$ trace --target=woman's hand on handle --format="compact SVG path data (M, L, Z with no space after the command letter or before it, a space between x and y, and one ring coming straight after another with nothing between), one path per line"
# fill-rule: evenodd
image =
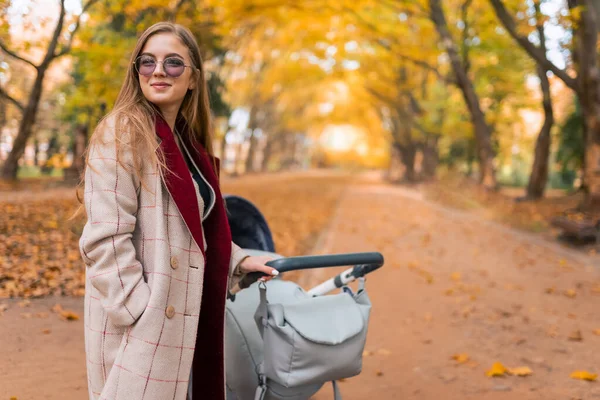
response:
M260 272L265 274L268 276L261 277L258 281L267 281L278 275L280 273L274 268L270 267L266 265L267 262L273 260L274 258L267 256L250 256L243 260L240 264L239 268L241 273L246 274L253 272Z

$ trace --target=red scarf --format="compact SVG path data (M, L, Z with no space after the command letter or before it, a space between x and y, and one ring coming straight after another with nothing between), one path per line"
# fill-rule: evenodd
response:
M207 246L207 252L202 247L203 239L201 218L194 185L187 165L175 142L172 131L162 117L156 116L156 134L161 140L160 147L164 154L166 166L176 175L165 173L166 186L182 215L194 239L201 249L205 258L205 267L201 309L192 370L193 399L225 400L224 335L225 303L231 251L231 233L218 180L219 166L219 159L209 155L202 145L192 138L184 120L180 117L176 124L177 130L203 176L214 190L216 197L216 202L204 224ZM215 172L214 161L217 167Z

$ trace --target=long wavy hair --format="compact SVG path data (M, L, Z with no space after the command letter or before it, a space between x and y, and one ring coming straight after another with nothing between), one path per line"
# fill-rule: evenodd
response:
M180 107L178 118L183 118L188 128L185 133L189 136L190 142L199 142L210 155L214 156L213 148L210 106L204 68L199 47L196 40L190 30L181 25L169 22L159 22L148 28L139 38L131 55L126 76L113 108L99 123L90 139L88 150L93 146L95 142L101 140L102 134L107 123L114 123L115 135L118 155L125 151L131 153L135 173L143 185L142 167L144 163L150 162L158 168L161 174L167 169L159 149L157 137L155 131L155 120L156 114L160 114L160 110L145 98L139 83L139 77L134 65L135 61L142 51L149 38L156 34L169 33L176 35L188 49L191 60L193 74L192 78L196 83L195 88L188 90ZM86 153L86 168L89 167L89 153Z

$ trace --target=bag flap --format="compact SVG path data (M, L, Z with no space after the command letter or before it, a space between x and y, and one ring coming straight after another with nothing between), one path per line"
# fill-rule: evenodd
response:
M355 336L363 330L365 323L358 306L350 295L343 293L336 295L322 296L304 299L294 303L283 305L284 315L284 320L290 325L303 337L307 340L318 343L330 345L337 345Z

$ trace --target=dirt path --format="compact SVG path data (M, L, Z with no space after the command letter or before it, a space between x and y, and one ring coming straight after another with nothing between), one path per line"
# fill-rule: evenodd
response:
M321 253L334 253L377 250L385 254L386 266L372 275L367 284L373 307L363 373L342 383L344 399L581 399L600 398L599 383L569 379L570 373L578 369L599 373L600 336L593 335L593 330L600 328L600 259L585 256L520 232L424 201L417 192L387 186L362 186L352 188L345 196ZM487 378L485 374L496 360L511 368L528 366L534 374L526 377ZM468 354L470 361L460 365L450 357L461 353ZM330 387L325 387L314 400L332 399ZM582 341L574 341L567 339L577 330L581 331Z
M579 369L600 373L600 337L591 332L600 328L600 261L519 232L426 202L416 192L380 185L363 185L349 188L341 203L328 233L323 236L316 253L332 253L381 250L386 260L385 267L372 275L367 284L373 307L363 374L340 384L345 400L372 399L600 399L600 383L571 380L568 374ZM28 307L20 307L17 300L9 301L9 308L0 319L0 348L4 355L0 364L0 399L50 399L73 400L86 398L85 368L82 321L62 321L50 309L57 303L80 314L83 300L74 298L32 300ZM488 378L484 374L496 360L508 367L529 366L534 374L527 377ZM466 352L472 361L458 365L450 356ZM332 398L329 386L313 398L323 400ZM325 272L320 271L308 279L317 282L325 277ZM581 331L582 341L567 339L576 330Z

